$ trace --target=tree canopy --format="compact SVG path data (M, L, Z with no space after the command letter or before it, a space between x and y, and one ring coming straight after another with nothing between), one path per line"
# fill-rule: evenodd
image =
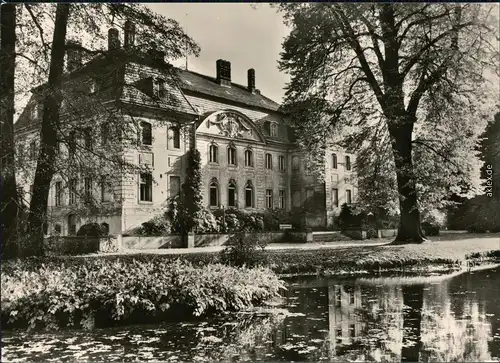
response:
M313 155L331 144L338 144L357 152L359 157L355 167L359 177L360 201L370 209L383 204L390 208L398 205L401 218L397 242L423 242L424 238L420 227L421 213L442 206L446 196L455 193L476 193L479 186L479 161L476 145L489 117L498 105L498 66L499 62L497 4L363 4L291 3L278 5L291 32L284 42L279 67L292 77L286 89L284 108L298 131L299 142Z

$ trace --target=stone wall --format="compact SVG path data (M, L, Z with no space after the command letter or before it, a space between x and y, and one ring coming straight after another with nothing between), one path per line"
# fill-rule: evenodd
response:
M153 249L176 248L183 248L185 243L182 235L172 234L171 235L161 236L126 236L122 237L122 247L125 249ZM230 235L228 234L199 234L195 236L195 247L204 247L225 245ZM255 233L259 239L271 243L288 242L287 237L292 232L270 232L268 233ZM305 242L305 232L302 240L302 234L296 236L297 241Z

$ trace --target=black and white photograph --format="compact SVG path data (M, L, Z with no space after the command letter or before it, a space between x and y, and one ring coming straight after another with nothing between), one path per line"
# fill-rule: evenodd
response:
M1 362L500 362L500 229L500 4L495 2L255 2L2 2L0 6L0 142Z

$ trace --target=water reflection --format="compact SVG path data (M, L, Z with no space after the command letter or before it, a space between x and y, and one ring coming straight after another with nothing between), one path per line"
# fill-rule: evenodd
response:
M216 319L179 324L169 324L153 327L134 327L100 330L89 332L69 332L31 335L8 333L3 336L2 361L24 360L29 361L51 360L56 361L90 360L115 361L337 361L421 361L425 362L466 361L497 361L500 354L500 306L495 302L500 290L500 271L490 270L436 280L428 278L343 280L302 278L289 281L289 289L285 292L282 307L289 312L285 315L282 310L274 313L241 314L231 319Z

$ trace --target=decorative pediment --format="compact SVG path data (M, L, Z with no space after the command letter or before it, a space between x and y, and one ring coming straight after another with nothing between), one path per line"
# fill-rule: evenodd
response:
M236 139L246 139L263 142L264 139L260 132L250 119L246 116L239 112L231 110L226 110L222 111L217 111L210 114L204 119L198 127L197 132L219 135Z

